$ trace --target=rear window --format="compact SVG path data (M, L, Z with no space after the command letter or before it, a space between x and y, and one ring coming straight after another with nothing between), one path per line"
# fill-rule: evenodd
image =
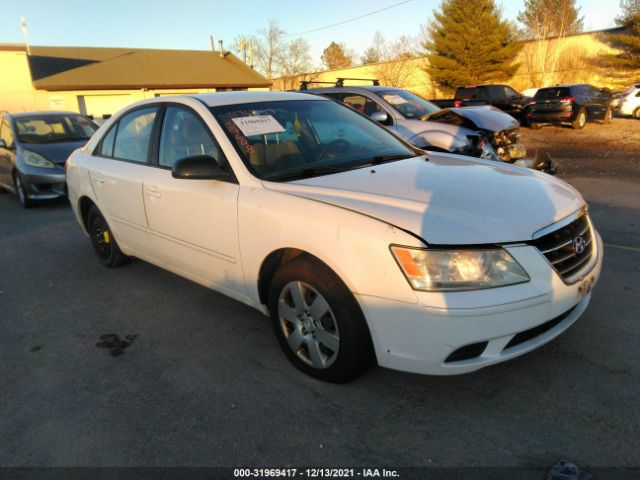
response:
M455 95L455 99L463 99L476 98L480 97L485 96L485 88L471 87L459 87L456 91Z
M569 97L570 96L570 89L567 87L556 87L554 88L547 88L539 89L536 93L534 97L536 100L540 99L544 100L549 99Z

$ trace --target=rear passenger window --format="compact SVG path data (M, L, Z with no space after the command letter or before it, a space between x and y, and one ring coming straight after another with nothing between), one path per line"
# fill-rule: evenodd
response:
M118 125L116 123L109 131L102 141L100 149L99 154L100 155L108 157L113 157L113 150L115 137L117 130Z
M151 108L145 108L134 111L126 115L119 121L113 152L113 157L118 159L127 160L140 163L146 163L152 130L157 111L157 107Z

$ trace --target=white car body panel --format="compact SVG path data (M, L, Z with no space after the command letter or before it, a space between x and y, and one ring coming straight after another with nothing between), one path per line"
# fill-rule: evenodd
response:
M530 240L533 233L580 209L585 202L577 191L564 182L532 170L470 157L436 153L429 153L428 160L424 157L331 175L292 182L266 185L270 188L354 210L406 229L435 244L488 244ZM537 204L540 208L530 208Z
M79 223L85 228L80 209L81 199L89 199L104 213L124 253L138 257L269 313L258 291L259 270L269 254L283 248L304 250L321 260L339 276L354 295L365 315L379 364L393 369L432 374L453 374L467 372L520 355L551 340L575 322L589 302L591 288L598 278L602 260L602 243L594 229L596 265L578 282L567 285L535 247L524 243L538 231L586 207L583 199L573 188L558 179L531 170L450 154L435 154L351 171L284 183L260 181L250 173L206 106L273 100L301 99L301 93L235 93L161 98L138 103L171 102L187 105L197 112L215 136L239 183L210 180L177 180L166 170L96 157L91 154L106 130L122 113L106 121L89 143L70 157L67 163L68 196ZM530 276L531 282L499 288L459 292L426 292L413 290L389 250L391 244L425 248L425 242L442 245L503 244ZM510 349L502 350L514 335L553 319L574 307L572 313L546 333ZM445 363L447 356L458 347L485 340L490 344L481 357L463 362ZM308 100L329 101L320 97L306 95ZM102 174L103 183L96 183L98 173Z

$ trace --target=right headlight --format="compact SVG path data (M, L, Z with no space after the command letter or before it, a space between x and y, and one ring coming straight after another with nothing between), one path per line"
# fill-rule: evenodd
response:
M413 248L409 247L391 246L391 251L412 287L417 290L435 291L475 290L516 284L526 282L530 280L529 276L515 259L505 250L501 248L446 250Z
M24 150L24 157L23 159L25 164L33 167L46 168L55 168L55 165L50 161L40 154L29 150Z

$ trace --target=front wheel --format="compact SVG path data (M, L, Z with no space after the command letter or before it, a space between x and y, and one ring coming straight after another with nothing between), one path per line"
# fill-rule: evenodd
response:
M608 108L605 113L604 117L603 118L603 124L611 124L613 114L613 110L610 108Z
M300 256L283 265L275 274L270 290L269 304L274 330L283 351L296 368L316 378L329 382L342 383L353 379L363 373L371 364L374 357L370 336L364 317L356 300L343 282L326 266L312 257Z
M14 174L14 184L18 199L23 208L31 208L33 205L33 201L28 197L26 189L19 175L16 171Z
M120 249L104 217L96 207L92 206L89 211L88 216L88 227L90 238L96 254L103 265L110 268L116 268L123 264L127 258Z
M587 119L587 114L585 110L581 109L578 113L575 120L572 123L572 128L575 129L582 129L585 127Z
M530 128L534 130L537 130L541 128L543 126L540 123L536 122L530 122L529 125Z

